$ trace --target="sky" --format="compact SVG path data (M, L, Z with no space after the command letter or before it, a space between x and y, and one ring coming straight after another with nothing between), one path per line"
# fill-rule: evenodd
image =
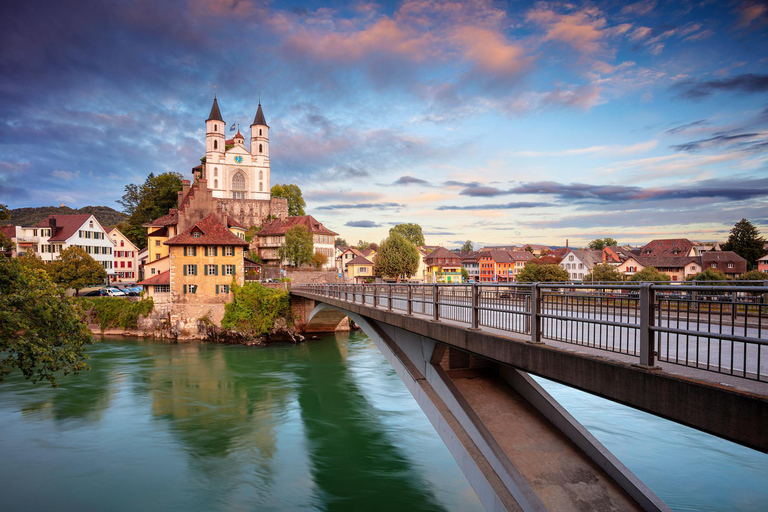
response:
M242 0L123 1L83 0L72 2L4 2L0 14L0 202L11 207L107 205L116 208L127 184L143 182L150 172L176 171L188 178L204 152L205 126L215 89L226 125L239 122L246 137L260 97L270 130L271 183L295 183L303 190L308 212L350 242L383 240L392 226L406 221L421 224L428 244L456 247L471 239L476 246L524 243L577 246L609 235L623 244L642 244L654 238L685 237L698 241L725 240L734 223L746 217L768 236L768 2L760 1L521 2L408 0L397 2L266 2Z

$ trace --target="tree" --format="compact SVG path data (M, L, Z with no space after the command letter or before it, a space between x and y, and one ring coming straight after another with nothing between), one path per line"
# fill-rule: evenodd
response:
M287 230L285 237L285 243L280 249L280 258L287 261L294 266L298 267L304 264L309 264L312 260L314 252L314 246L313 235L302 225L295 225Z
M28 268L36 270L41 270L46 271L48 265L38 255L32 252L27 252L23 255L18 257L17 259L19 263Z
M554 265L558 265L562 260L562 258L550 254L548 255L539 257L531 260L527 263L542 265L548 265L546 264Z
M612 238L607 237L603 239L596 239L592 241L587 245L588 249L597 250L601 250L606 247L610 246L614 246L618 245L618 242Z
M469 280L469 274L467 270L465 270L467 269L462 267L461 270L462 279L465 283L466 282Z
M320 252L315 252L312 258L311 263L315 266L316 270L320 270L328 261L328 256Z
M288 216L298 216L305 215L305 209L306 203L302 196L301 190L297 185L291 184L275 184L271 190L272 197L277 197L286 198L288 205Z
M470 253L473 252L473 245L471 241L467 240L463 245L460 250L460 254L465 255Z
M13 259L2 259L0 263L0 380L14 368L20 369L24 376L34 382L47 379L53 387L57 386L56 373L61 371L65 375L87 369L85 346L92 343L91 335L76 304L69 299L61 288L57 287L44 272L30 268Z
M624 280L624 275L617 270L614 266L607 263L594 265L592 272L588 273L584 278L583 282L618 282Z
M722 272L716 269L709 268L692 276L690 276L685 280L689 281L727 281L728 277Z
M642 270L638 272L631 276L630 281L637 282L669 282L670 280L669 276L661 272L654 267L647 267Z
M399 282L401 276L409 277L414 275L418 270L420 255L414 244L410 242L398 232L393 232L388 238L381 242L375 259L374 270L375 275L380 276L394 278Z
M348 247L348 244L346 240L342 238L338 237L335 240L335 247Z
M232 285L233 300L225 305L225 313L221 323L223 329L234 330L247 336L257 337L266 335L273 331L277 321L284 319L288 320L290 316L290 297L287 291L266 288L258 283L249 282L242 286Z
M9 253L15 249L15 243L13 243L11 239L6 236L4 232L0 231L0 251L5 251L9 252ZM0 203L0 221L6 220L10 219L10 213L6 205Z
M145 247L147 242L146 228L141 225L167 214L170 208L176 208L178 204L178 192L182 190L182 175L175 172L167 172L156 176L151 172L142 185L130 184L125 186L125 192L122 198L116 202L124 207L124 212L129 215L128 219L118 224L118 229L135 244L140 248Z
M370 248L371 243L361 240L359 240L357 244L354 248L355 248L360 251L364 251Z
M723 250L732 251L747 260L748 268L752 269L757 259L761 257L764 253L764 248L765 240L761 237L759 231L755 228L753 224L746 219L742 219L731 229L729 238L722 247Z
M10 212L6 204L0 204L0 221L7 220L11 219L10 218Z
M517 277L517 282L567 282L570 278L567 271L558 265L548 264L536 264L529 261Z
M768 273L766 272L756 270L752 270L743 274L738 280L751 281L763 281L768 280Z
M419 224L411 223L406 223L397 225L390 229L389 234L397 233L401 235L415 246L421 246L425 245L425 241L421 226Z
M73 246L61 251L58 259L51 262L47 265L48 272L51 277L56 283L68 288L73 288L78 296L79 290L86 287L100 284L104 282L107 277L107 273L100 263L96 262L85 250L79 247Z

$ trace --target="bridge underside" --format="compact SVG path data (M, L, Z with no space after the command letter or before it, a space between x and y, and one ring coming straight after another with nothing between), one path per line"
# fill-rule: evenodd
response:
M449 449L487 510L669 510L664 504L525 372L464 351L458 350L438 341L348 310L320 303L307 315L309 331L339 323L348 316L366 332L392 365Z

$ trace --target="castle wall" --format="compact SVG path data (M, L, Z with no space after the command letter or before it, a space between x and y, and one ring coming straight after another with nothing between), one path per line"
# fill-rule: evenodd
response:
M275 218L279 218L283 219L288 216L288 210L287 199L274 197L269 200L258 200L223 198L215 198L223 212L242 224L247 227L254 226L261 226L270 215Z

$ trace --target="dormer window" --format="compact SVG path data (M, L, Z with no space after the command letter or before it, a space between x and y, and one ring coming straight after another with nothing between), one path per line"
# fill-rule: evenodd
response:
M194 231L192 234L193 238L200 238L201 233L198 231Z

